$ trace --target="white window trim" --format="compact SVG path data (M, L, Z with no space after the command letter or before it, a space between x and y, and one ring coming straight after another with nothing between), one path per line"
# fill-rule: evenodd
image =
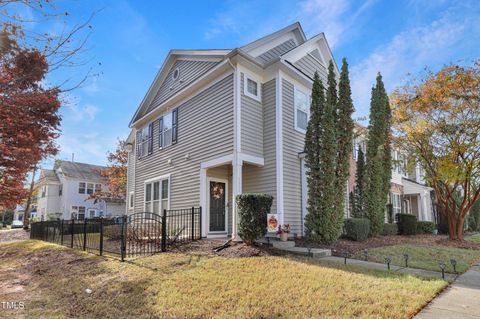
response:
M258 77L252 75L247 73L244 73L244 77L243 86L244 95L249 97L260 102L261 102L261 98L262 94L261 84L262 84ZM247 82L248 84L248 79L249 79L257 83L257 95L254 95L249 92L248 91L248 87Z
M307 125L308 127L308 122L310 118L310 111L311 95L304 90L300 88L296 85L294 85L294 97L293 101L294 113L294 126L295 130L301 133L306 134L306 129L301 128L297 126L297 109L295 101L297 95L297 91L302 93L308 96L307 107Z
M134 208L134 191L130 191L132 192L129 192L128 203L128 208L129 210L133 210Z
M170 210L171 200L171 174L167 174L158 177L149 179L144 181L144 185L143 204L143 212L146 212L146 203L145 199L146 193L146 185L155 182L160 182L160 190L159 188L160 196L159 201L161 202L162 201L161 197L162 189L162 185L161 181L167 179L168 179L168 205L167 210ZM152 197L153 195L153 188L152 190Z

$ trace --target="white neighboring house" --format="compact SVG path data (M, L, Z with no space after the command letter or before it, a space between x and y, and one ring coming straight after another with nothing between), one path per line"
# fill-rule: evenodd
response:
M105 217L119 216L125 213L125 200L104 199L97 202L87 198L96 191L99 191L106 186L106 180L98 173L107 167L76 162L57 160L53 169L42 169L36 185L38 189L37 209L37 216L41 219L55 218L66 219L77 219L82 220L86 218Z

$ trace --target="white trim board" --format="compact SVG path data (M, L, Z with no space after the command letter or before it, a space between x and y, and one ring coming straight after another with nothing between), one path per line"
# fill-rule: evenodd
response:
M277 215L279 216L279 220L280 224L284 224L283 185L283 116L282 111L283 105L282 100L283 96L283 92L282 88L283 84L283 74L281 70L279 70L277 75L276 88L276 153L276 177L277 199Z

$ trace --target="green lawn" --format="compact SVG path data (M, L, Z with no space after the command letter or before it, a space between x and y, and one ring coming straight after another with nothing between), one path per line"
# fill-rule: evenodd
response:
M480 243L480 233L478 234L477 234L470 236L466 238L464 239L468 241L476 242Z
M316 317L329 318L351 317L368 318L410 318L431 300L448 284L441 279L426 279L413 276L317 262L308 259L283 257L226 258L212 255L180 254L160 254L123 263L116 260L90 255L52 244L35 241L21 241L0 245L3 260L0 264L0 300L25 300L26 309L21 315L28 317L63 318L67 317L90 318L308 318ZM6 316L15 317L21 313L7 312ZM85 292L86 287L93 290L90 295Z
M409 256L408 266L412 268L416 268L428 270L441 271L439 267L439 262L444 261L447 265L446 272L453 272L453 268L450 263L450 258L455 258L457 261L457 265L456 270L460 273L465 272L475 261L480 260L480 251L456 248L444 247L432 247L408 245L393 245L395 246L390 246L368 249L368 259L371 261L383 263L385 256L392 256L392 265L402 266L406 265L402 254L407 253ZM363 252L359 252L353 258L364 260Z

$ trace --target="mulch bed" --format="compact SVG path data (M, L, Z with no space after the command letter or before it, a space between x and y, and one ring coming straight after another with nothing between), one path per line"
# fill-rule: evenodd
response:
M0 243L12 242L14 241L25 240L29 239L30 234L29 231L25 231L22 229L15 229L13 230L0 230Z
M403 236L399 235L389 236L382 236L370 238L364 241L360 242L344 239L339 239L334 245L324 245L307 241L303 239L296 239L296 246L302 247L323 248L331 249L334 256L341 256L346 252L353 254L357 252L372 248L404 244L410 244L422 246L434 246L458 248L480 250L480 243L478 243L467 241L455 241L449 240L447 235L433 235L423 234L425 235Z
M249 246L243 243L232 243L231 246L224 249L218 252L214 252L213 249L225 243L225 240L211 240L207 239L205 240L201 240L179 245L169 250L169 252L179 252L183 253L188 252L192 252L198 254L207 254L220 256L228 258L256 257L261 256L274 256L285 255L285 253L270 247L262 246Z

